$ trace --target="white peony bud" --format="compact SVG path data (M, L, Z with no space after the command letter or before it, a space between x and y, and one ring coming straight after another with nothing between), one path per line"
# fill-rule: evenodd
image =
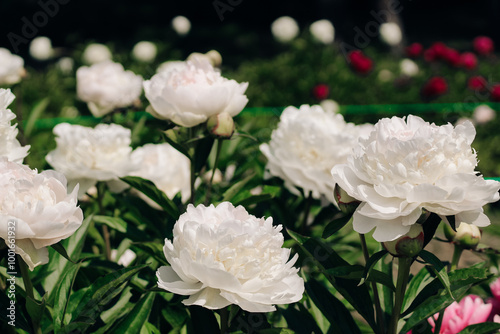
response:
M315 22L311 24L310 28L310 32L314 38L324 44L331 44L334 40L335 34L335 30L332 24L329 20L324 19Z
M32 57L37 60L42 61L48 60L54 56L54 52L51 41L48 37L41 36L33 39L30 44L29 48L29 52Z
M403 59L400 63L400 67L401 73L407 76L412 77L418 74L419 70L418 66L413 60L409 59Z
M110 50L106 45L95 43L88 45L85 49L82 56L82 61L87 64L91 65L106 61L112 59L112 55Z
M480 105L474 109L473 114L472 116L475 123L478 124L485 124L493 120L496 116L496 112L492 108L487 105Z
M157 55L157 48L155 44L151 42L147 41L141 41L136 44L133 49L132 52L133 57L137 60L141 62L148 63L153 62Z
M188 18L187 18L183 16L177 16L173 18L172 22L172 26L178 35L183 36L188 34L191 28L191 23Z
M402 40L402 33L400 28L398 24L393 22L387 22L389 23L385 23L381 24L379 29L380 37L384 42L391 46L394 46L399 44Z
M297 36L299 32L299 28L297 22L292 18L288 16L284 16L277 19L272 23L271 27L271 31L275 39L280 42L285 43L289 42Z

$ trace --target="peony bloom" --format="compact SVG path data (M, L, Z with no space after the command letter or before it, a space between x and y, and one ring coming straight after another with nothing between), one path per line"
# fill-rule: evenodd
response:
M170 120L180 126L191 127L206 122L210 116L226 112L233 117L240 113L248 101L244 93L249 83L238 83L234 80L227 80L207 62L188 62L185 68L158 73L143 84L146 97L151 104L150 113L157 118Z
M321 83L316 85L315 85L312 90L312 94L316 100L320 101L324 100L328 97L330 93L330 89L328 85L326 84Z
M173 18L171 23L173 28L176 32L178 35L183 36L187 35L191 29L191 23L187 17L183 16L177 16Z
M448 91L448 85L445 79L441 77L431 77L427 82L422 88L421 93L423 98L427 99L431 99L436 98L444 94Z
M151 181L171 199L173 199L177 193L181 192L183 202L187 201L191 195L190 186L190 160L185 156L167 143L161 144L147 144L134 150L131 155L132 163L141 167L137 170L133 171L130 175L142 177Z
M380 25L379 29L380 37L382 41L391 46L395 46L401 43L402 39L402 34L401 29L397 23L393 22L387 22L389 23L384 23Z
M335 34L335 30L333 24L328 20L324 19L315 22L311 24L310 28L310 32L314 39L324 44L331 44L334 40Z
M53 57L54 53L51 41L48 37L40 36L33 39L30 44L29 48L29 52L32 57L37 60L41 61L45 61Z
M165 72L165 73L169 72L173 70L182 71L188 68L187 62L183 61L166 61L159 65L156 71L157 75L159 73Z
M466 69L468 70L472 70L476 68L478 63L478 62L477 58L475 54L471 52L464 52L460 57L460 65Z
M88 189L95 185L97 181L108 181L111 190L119 191L124 189L123 184L117 178L129 175L139 167L131 159L131 131L117 124L100 124L93 128L62 123L55 126L53 131L56 136L57 147L46 156L47 162L55 169L65 175L71 188L80 183L79 197L83 196Z
M153 62L156 57L157 53L157 48L155 44L151 42L147 41L141 41L136 44L133 48L132 52L132 56L137 60L141 62L148 63Z
M277 19L272 23L271 27L271 31L275 39L280 42L285 43L289 42L295 38L296 38L299 33L299 27L296 21L292 18L288 16L284 16Z
M468 79L467 84L468 89L481 92L486 90L488 83L486 79L484 77L480 76L473 76Z
M497 278L494 282L490 284L490 287L493 297L488 299L488 303L492 304L492 309L489 317L489 321L493 320L495 322L500 322L500 319L494 319L499 317L500 313L500 278Z
M0 48L0 86L7 85L12 85L19 82L26 72L24 68L24 61L21 57L12 54L9 50L4 48Z
M450 215L455 215L456 221L472 224L480 227L489 225L490 221L483 213L482 205L499 200L500 181L486 180L474 170L477 164L476 153L470 146L476 134L472 123L466 122L455 127L450 124L439 126L431 124L416 116L410 115L405 119L397 117L380 119L368 138L361 138L348 160L347 164L338 165L332 168L333 179L351 196L363 202L353 215L353 228L360 233L366 233L375 228L373 237L380 242L393 240L407 233L420 217L423 209L438 214L444 219Z
M280 118L278 128L273 131L270 142L259 147L268 160L266 168L271 175L283 179L287 188L296 195L301 195L297 188L302 188L306 196L310 191L315 199L325 195L332 203L336 203L333 196L335 184L329 173L333 166L347 162L347 158L356 144L359 137L363 135L367 136L373 126L369 125L357 126L351 123L346 123L342 115L326 112L319 106L302 105L299 109L290 106L284 110Z
M139 99L142 92L142 77L130 71L125 71L121 64L106 61L88 67L84 66L79 68L76 73L77 81L77 94L80 99L86 102L90 110L95 117L101 117L115 109L129 106Z
M457 334L468 326L484 322L488 319L492 306L491 304L485 304L480 297L473 295L469 295L462 299L460 303L454 302L449 306L445 310L439 334ZM428 319L433 329L435 326L435 322L438 318L440 314L435 314L433 318Z
M407 47L406 48L406 55L410 58L417 58L421 55L423 51L423 47L422 44L418 43L413 43Z
M451 66L457 67L461 65L462 65L462 59L460 53L456 50L451 48L447 48L444 54L443 59Z
M400 63L400 67L401 73L407 76L412 77L418 74L419 70L418 66L415 62L410 59L403 59Z
M480 55L487 55L491 54L494 50L494 43L492 39L488 37L484 36L477 36L473 41L473 47L476 52Z
M83 218L83 212L77 205L76 189L68 195L65 176L55 171L46 171L39 173L24 165L7 161L6 157L0 157L0 185L2 189L0 193L0 237L7 242L9 235L9 227L14 227L15 237L15 252L21 256L32 271L38 265L48 263L49 259L47 247L56 243L70 236L81 226Z
M352 69L357 73L362 75L366 75L367 74L372 70L373 66L373 61L368 57L360 50L354 50L356 51L351 51L348 55L348 61Z
M18 130L15 125L11 125L11 121L16 118L15 114L8 108L15 98L14 94L8 89L0 89L0 157L5 157L10 161L22 163L24 158L28 155L29 145L25 146L22 146L17 139Z
M204 54L196 52L191 53L186 59L186 61L199 62L207 61L214 67L220 67L222 63L222 57L220 53L215 50L211 50Z
M92 43L87 46L84 51L82 57L83 62L87 64L91 65L110 60L112 59L112 55L110 49L105 45L96 43Z
M496 116L496 111L491 108L487 105L480 105L474 109L473 114L472 116L475 123L478 124L485 124L493 120Z
M223 202L216 207L212 205L208 207L188 205L187 211L180 216L174 227L172 241L165 239L164 255L171 266L159 267L157 274L159 287L171 292L190 297L182 302L186 305L197 305L210 309L220 309L234 303L249 312L269 312L275 310L274 304L287 304L299 301L302 297L304 290L304 283L293 266L299 256L297 254L289 261L290 249L282 248L284 239L281 232L282 226L273 226L271 217L266 219L252 216L242 206L234 207L230 202Z

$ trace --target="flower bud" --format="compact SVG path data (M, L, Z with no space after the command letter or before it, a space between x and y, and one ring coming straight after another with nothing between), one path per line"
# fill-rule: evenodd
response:
M459 226L456 233L454 240L455 242L464 248L471 249L475 249L479 243L481 239L481 234L479 228L475 225L465 223L461 222Z
M395 257L413 257L417 255L423 248L424 244L424 234L422 225L418 224L413 224L407 234L395 240L382 243L385 249Z
M344 190L337 184L336 183L334 190L334 196L338 206L341 211L348 214L352 214L354 212L361 202L358 200L352 197Z
M215 136L225 138L227 139L231 137L234 131L234 123L233 119L230 114L226 112L222 112L222 113L209 117L207 123L207 128L210 133Z

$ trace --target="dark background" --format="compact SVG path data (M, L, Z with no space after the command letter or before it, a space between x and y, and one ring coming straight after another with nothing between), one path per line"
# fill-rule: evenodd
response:
M378 10L381 0L323 0L307 1L289 0L285 1L219 0L223 3L238 4L224 13L224 21L220 20L212 0L201 1L101 0L59 0L68 4L60 4L56 14L49 18L46 24L38 28L37 35L47 36L51 38L55 47L65 47L69 50L81 49L85 43L92 41L112 44L113 50L129 50L137 41L146 40L168 44L184 52L183 57L194 51L206 52L211 49L217 49L228 59L238 60L272 56L280 51L272 39L270 25L278 16L289 15L298 21L302 31L315 20L326 18L331 20L336 29L336 41L352 42L356 26L362 29L371 19L370 10ZM407 42L421 41L426 46L434 41L440 40L450 43L470 42L476 35L487 35L500 43L500 0L400 0L401 18ZM15 51L8 37L10 33L23 37L23 18L33 23L33 16L42 10L40 3L47 4L58 0L0 0L1 26L0 46ZM192 30L187 37L179 38L171 28L171 19L177 15L184 15L192 21ZM28 43L20 43L17 53L26 59Z

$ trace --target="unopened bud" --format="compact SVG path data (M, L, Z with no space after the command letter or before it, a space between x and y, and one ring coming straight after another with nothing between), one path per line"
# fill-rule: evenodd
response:
M205 55L211 60L211 64L215 67L220 67L222 63L222 58L221 54L218 51L214 50L209 50Z
M478 227L475 225L464 223L462 222L459 226L456 233L454 241L458 244L464 248L471 249L475 249L479 243L481 239L481 233Z
M334 196L338 206L341 211L345 213L350 214L354 212L361 202L351 196L343 189L337 184L336 183L334 190Z
M223 112L212 116L208 119L207 124L207 128L210 133L215 136L227 139L231 137L234 131L234 122L232 117L228 112Z
M395 257L413 257L417 255L423 248L424 244L424 234L422 225L418 224L413 224L410 229L410 230L406 235L402 236L395 240L387 242L383 242L384 248Z

